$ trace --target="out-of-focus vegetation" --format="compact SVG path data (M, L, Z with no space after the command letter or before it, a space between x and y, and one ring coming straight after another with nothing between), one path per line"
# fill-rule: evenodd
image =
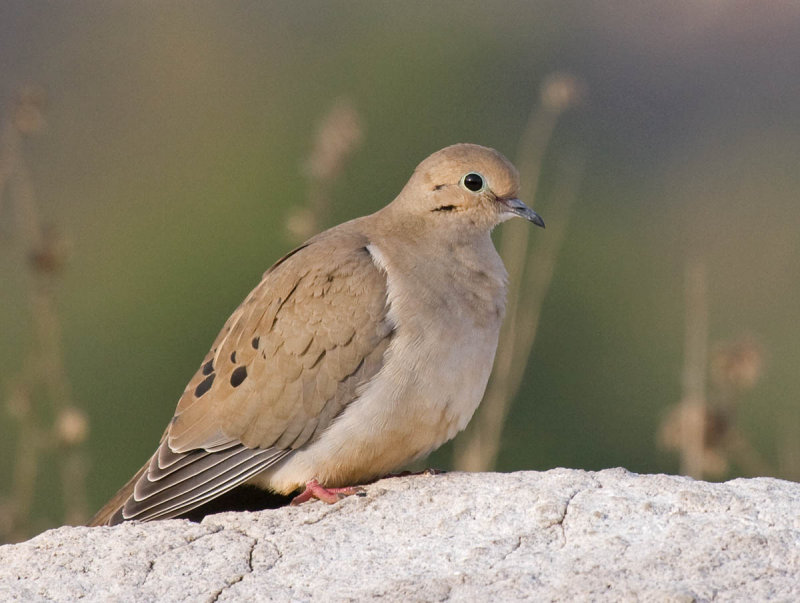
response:
M559 465L592 469L620 465L639 472L696 472L715 479L758 473L800 480L800 64L800 8L790 3L726 2L623 3L545 2L333 2L319 5L224 2L190 3L33 3L11 0L0 4L0 114L6 116L20 90L32 83L47 92L46 129L23 140L21 149L43 225L52 224L70 241L71 254L52 299L61 330L61 356L75 406L88 413L88 506L99 507L151 454L184 386L226 318L269 266L305 233L378 209L398 192L419 160L445 145L465 140L493 146L517 160L524 130L545 78L558 71L574 74L586 88L580 104L559 116L540 166L536 199L526 199L548 222L548 230L531 232L534 262L539 241L557 227L546 210L565 189L565 166L582 165L530 358L500 440L498 470L543 469ZM17 233L18 209L7 189L0 192L0 447L0 498L10 496L20 432L7 404L31 349L30 264ZM58 445L43 451L31 511L31 532L65 521ZM352 120L346 159L327 180L315 172L314 136L333 106ZM443 468L453 466L451 445L428 462ZM43 409L51 425L58 409Z

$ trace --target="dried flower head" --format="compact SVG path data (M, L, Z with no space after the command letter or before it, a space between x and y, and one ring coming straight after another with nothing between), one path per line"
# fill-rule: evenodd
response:
M702 462L702 470L704 474L720 476L727 472L729 464L724 444L724 440L730 428L730 423L727 417L721 412L702 404L691 404L681 403L672 407L669 413L661 423L658 432L658 444L662 449L674 451L682 451L686 447L689 436L688 432L699 430L703 435Z
M67 445L74 445L79 444L85 441L89 431L88 419L85 413L81 410L75 407L67 407L60 412L57 419L55 428L59 443Z
M542 104L546 109L557 112L562 112L580 103L585 95L585 85L580 79L570 74L561 72L557 72L548 76L543 82L540 89L541 100Z
M314 235L317 227L317 222L313 213L308 207L293 207L290 211L287 217L286 227L292 237L297 240L302 241Z
M13 102L11 114L14 125L20 133L28 135L36 133L40 131L45 127L46 123L44 115L47 101L46 93L43 87L37 85L29 84L20 88L17 92Z
M716 346L712 354L711 365L711 375L714 386L722 391L737 391L742 392L753 388L759 380L763 373L764 357L763 347L751 337L745 337L737 340L721 343Z
M352 102L346 98L338 100L323 120L318 129L311 155L308 161L307 167L310 177L319 181L327 181L336 177L347 159L361 141L363 136L363 130L360 117Z
M69 259L71 252L71 242L55 227L51 225L45 225L42 230L42 234L39 246L31 252L30 259L36 270L43 273L57 273L61 271Z

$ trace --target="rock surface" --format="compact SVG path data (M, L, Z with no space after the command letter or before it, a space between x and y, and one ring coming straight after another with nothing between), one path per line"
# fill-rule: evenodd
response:
M379 597L389 601L640 600L651 601L800 601L800 484L767 478L743 479L717 484L664 475L635 475L620 469L593 472L559 469L549 471L506 474L450 474L386 479L368 487L366 497L350 497L332 506L316 503L252 513L226 513L209 516L200 524L175 520L101 528L65 527L43 533L28 542L0 547L0 601L245 601L360 600Z

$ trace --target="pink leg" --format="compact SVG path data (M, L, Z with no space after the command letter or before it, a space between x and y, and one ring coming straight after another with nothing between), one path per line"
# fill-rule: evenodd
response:
M307 482L305 490L291 501L290 505L295 506L303 503L312 499L317 499L326 503L332 504L347 496L353 495L364 491L359 487L325 488L315 479L310 480L312 481Z

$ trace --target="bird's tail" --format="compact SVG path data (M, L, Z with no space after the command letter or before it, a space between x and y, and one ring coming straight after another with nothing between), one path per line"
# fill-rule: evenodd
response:
M136 483L147 468L149 464L149 459L126 484L95 514L87 524L89 527L108 525L116 525L122 521L122 517L121 510L126 501L133 495L134 488Z
M151 459L148 460L125 485L93 516L87 524L87 526L92 527L107 525L115 525L123 521L121 510L125 503L133 494L134 488L137 482L147 469ZM169 431L169 426L162 435L160 442L163 442L168 435Z

